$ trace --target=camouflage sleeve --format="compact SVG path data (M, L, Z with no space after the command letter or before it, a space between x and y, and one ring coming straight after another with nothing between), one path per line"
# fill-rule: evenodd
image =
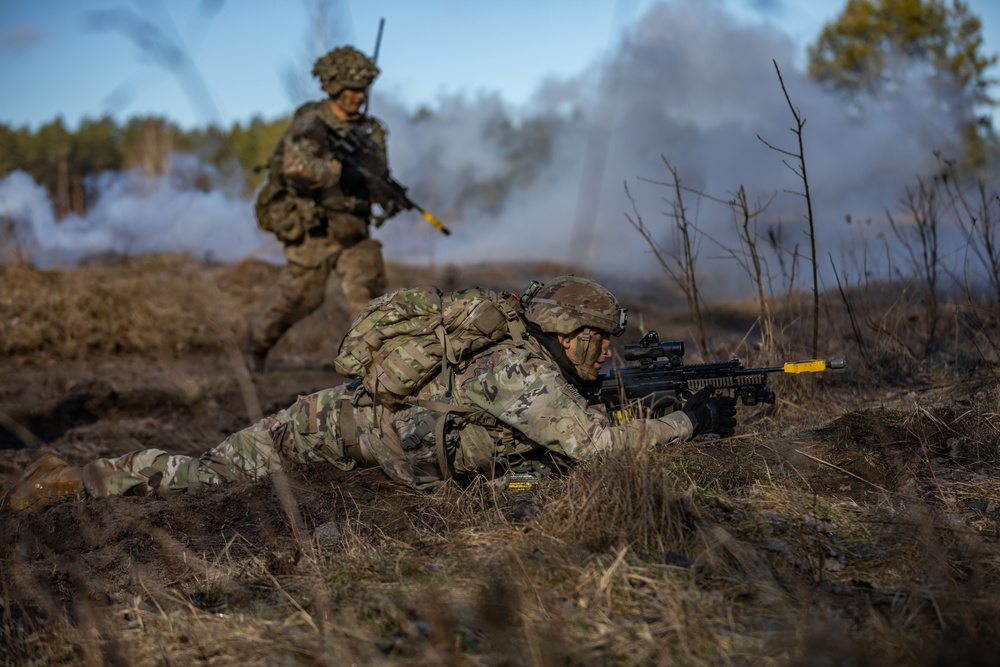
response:
M388 132L382 124L376 120L372 119L373 125L371 134L372 138L382 151L382 159L386 167L387 173L391 174L391 169L389 165L388 154Z
M486 357L493 363L477 364L473 376L462 384L462 391L470 401L535 442L572 459L588 459L613 447L637 447L668 444L689 439L693 436L693 425L683 412L672 413L660 419L635 420L619 426L611 425L605 413L590 408L573 386L567 382L555 364L537 357L520 348L504 348Z
M288 180L299 184L308 189L319 189L331 187L339 181L342 171L342 165L337 160L331 160L326 148L321 142L321 135L324 125L317 113L307 109L298 112L282 139L282 159L281 168L283 176Z

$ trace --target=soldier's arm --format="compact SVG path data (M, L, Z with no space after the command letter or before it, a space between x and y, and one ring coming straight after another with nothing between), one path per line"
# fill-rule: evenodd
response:
M342 166L339 161L333 160L327 148L324 136L326 129L322 121L314 111L306 110L298 112L282 139L282 174L288 180L306 189L316 190L330 187L338 183L342 172Z
M682 412L672 413L661 419L636 420L617 426L611 424L603 412L588 407L586 401L564 378L555 364L534 356L524 350L508 348L489 356L493 363L491 367L485 364L477 366L474 376L463 383L462 388L469 400L540 445L573 459L588 459L613 447L633 447L663 445L692 438L693 429L690 419Z

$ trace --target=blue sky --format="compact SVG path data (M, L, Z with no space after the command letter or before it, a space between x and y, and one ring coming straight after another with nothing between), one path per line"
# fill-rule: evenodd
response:
M317 51L350 42L371 53L380 17L387 19L378 61L384 72L376 83L376 95L390 95L410 109L454 94L477 95L497 93L513 107L527 106L544 82L575 76L601 60L626 26L633 25L656 1L650 0L385 0L322 2L315 0L189 0L117 2L105 0L0 0L0 90L4 91L0 122L34 128L59 116L73 128L84 117L96 118L108 113L120 120L139 114L163 115L184 127L243 122L258 114L268 120L285 114L319 90L307 74ZM717 0L741 22L773 24L800 45L800 52L843 7L844 0ZM170 52L139 48L119 23L111 27L106 13L103 30L96 27L98 13L107 10L150 21L166 39L147 43L180 47L194 66L172 71L164 64ZM1000 4L992 0L971 0L972 10L983 19L987 53L1000 52ZM318 7L326 7L326 29L318 18Z
M843 277L867 275L872 257L885 257L884 242L894 236L885 213L905 216L899 205L916 179L939 171L938 155L948 160L962 154L962 119L934 79L915 67L892 93L864 107L862 115L803 75L805 47L842 8L842 1L796 0L369 0L362 2L191 0L110 4L105 0L0 0L0 123L36 127L59 116L73 128L82 117L160 115L186 128L281 117L320 92L309 72L317 53L347 42L371 51L381 16L387 19L371 109L389 128L392 171L416 202L435 213L454 233L446 238L411 211L374 230L389 257L430 264L515 259L557 260L635 276L661 271L654 256L627 218L641 217L669 243L667 158L687 187L712 197L689 202L717 288L729 293L742 272L728 257L734 217L725 203L738 188L766 209L758 220L761 229L777 230L790 248L807 242L800 181L781 155L760 140L792 150L791 116L775 74L777 63L793 100L808 121L804 138L819 245L825 257L836 257ZM176 155L154 189L136 173L103 174L90 185L101 193L84 218L56 221L46 191L21 172L0 180L0 214L18 222L20 245L38 262L60 263L87 253L163 251L194 252L231 262L247 256L281 258L275 238L257 230L238 173L218 173L236 180L205 192L189 188L206 174L194 156ZM511 159L510 137L496 129L533 119L551 120L546 140L529 165ZM951 226L941 240L944 255L960 269L977 266L961 228ZM999 52L1000 2L973 0L972 9L984 19L987 53ZM509 184L499 202L482 199L483 184ZM421 104L436 111L424 119L412 113ZM325 20L315 17L319 6L329 10Z

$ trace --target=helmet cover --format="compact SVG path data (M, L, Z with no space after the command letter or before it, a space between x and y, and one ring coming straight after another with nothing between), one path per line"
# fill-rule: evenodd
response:
M540 287L534 295L524 297L526 318L547 332L568 335L583 327L591 327L617 336L623 334L627 320L627 312L612 293L593 280L570 275L558 277Z
M335 97L346 88L353 87L369 87L380 72L379 68L367 56L350 46L336 48L318 59L313 66L312 74L320 80L321 86L331 97Z

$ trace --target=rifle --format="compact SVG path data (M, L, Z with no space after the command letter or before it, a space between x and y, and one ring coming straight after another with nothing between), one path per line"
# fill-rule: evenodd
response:
M379 202L387 202L383 207L383 214L375 217L375 225L379 228L397 209L408 210L417 210L431 224L445 235L452 233L435 216L418 205L406 193L406 188L390 176L386 162L382 157L382 151L371 137L365 134L360 126L352 124L347 133L343 135L328 128L326 135L328 145L333 157L341 161L352 165L359 171Z
M358 126L352 124L346 136L331 131L327 131L327 139L334 157L357 168L369 186L384 205L382 214L374 217L374 226L379 227L399 209L406 210L417 210L431 224L445 235L450 235L450 231L432 214L413 202L406 193L406 188L393 179L390 175L385 161L381 159L381 151L370 137L364 134ZM385 22L385 18L380 18L372 62L377 63ZM368 105L370 97L366 96L362 115L367 115Z
M672 411L678 402L704 387L713 387L713 391L726 392L737 397L747 406L775 403L776 397L768 385L767 375L780 372L789 373L819 372L829 369L841 369L846 367L845 359L813 360L786 363L780 366L747 368L736 358L727 361L696 364L683 364L684 341L660 342L657 331L650 331L636 344L625 345L624 357L627 362L636 362L629 366L600 374L597 380L585 384L582 392L591 405L603 404L613 422L621 423L630 419L638 407L654 418Z

